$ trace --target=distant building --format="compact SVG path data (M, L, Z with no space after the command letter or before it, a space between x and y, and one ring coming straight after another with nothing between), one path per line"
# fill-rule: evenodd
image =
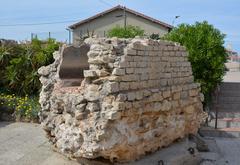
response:
M226 51L228 55L228 61L229 62L225 63L225 65L229 71L240 71L240 57L237 52L233 51L229 49L226 49Z
M229 57L229 61L236 62L240 62L240 57L237 52L227 49L226 51Z
M68 27L72 30L73 38L73 43L76 44L80 42L83 38L94 35L98 37L106 37L108 31L114 27L119 26L123 27L127 25L138 26L142 29L144 30L146 35L157 34L159 34L159 36L162 36L170 31L173 27L173 26L150 17L143 14L119 5L89 18L81 21L70 26Z

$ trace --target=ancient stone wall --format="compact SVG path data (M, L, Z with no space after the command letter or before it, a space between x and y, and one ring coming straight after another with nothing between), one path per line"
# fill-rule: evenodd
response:
M58 73L61 63L63 50L69 48L65 47L54 54L55 62L48 66L39 69L40 79L43 85L40 97L40 101L42 108L40 114L40 118L49 138L52 143L60 152L73 157L81 157L92 158L103 157L112 161L124 161L135 160L146 154L167 146L177 139L182 138L189 134L195 134L199 128L203 113L201 100L203 96L200 92L200 85L194 82L191 66L187 59L187 53L185 48L175 43L164 41L158 41L146 39L113 39L89 39L85 40L85 44L89 45L90 49L88 55L89 70L84 70L84 78L81 82L81 86L69 87L63 87L62 81L59 77Z

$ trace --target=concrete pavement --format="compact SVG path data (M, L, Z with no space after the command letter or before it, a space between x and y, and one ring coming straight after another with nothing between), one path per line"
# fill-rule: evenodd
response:
M70 161L65 157L60 154L53 152L44 135L43 131L38 124L26 123L18 123L0 122L0 165L80 165L74 161Z
M95 161L81 160L81 163L67 159L66 157L52 150L50 145L44 135L44 132L41 128L39 124L25 123L18 123L0 122L0 165L77 165L81 164L88 165L102 165L104 164ZM214 149L209 153L205 153L201 156L206 160L215 159L212 157L216 157L216 161L218 158L218 153L220 153L220 159L215 162L218 165L240 165L240 139L224 138L216 138L209 141L209 146ZM190 157L187 151L188 146L185 145L189 143L183 141L150 155L136 162L127 165L145 165L146 163L150 165L155 164L157 165L159 160L169 159L166 162L170 160L173 161L173 158L178 161L183 159L196 161L191 157ZM200 165L207 165L207 162L206 162ZM194 165L193 164L187 164L189 165Z

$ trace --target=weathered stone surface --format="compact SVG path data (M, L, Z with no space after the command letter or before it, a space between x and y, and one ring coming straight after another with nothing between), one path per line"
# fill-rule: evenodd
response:
M144 39L94 39L89 38L85 42L90 49L87 54L88 58L89 66L88 70L85 69L83 78L78 86L64 86L64 80L59 78L59 69L61 65L63 49L68 49L66 46L54 54L55 62L48 66L39 69L40 79L43 86L40 96L40 102L42 109L39 115L44 129L47 133L48 138L57 149L64 154L73 157L83 157L92 159L99 157L103 157L112 161L128 161L135 160L149 152L153 152L170 144L177 139L196 133L201 123L203 114L201 100L203 100L203 95L199 92L200 88L199 84L193 83L192 71L190 65L187 61L185 48L173 43L165 41L159 41Z

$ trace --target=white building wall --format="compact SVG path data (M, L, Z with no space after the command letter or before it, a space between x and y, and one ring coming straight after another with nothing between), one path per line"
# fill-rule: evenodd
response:
M74 44L77 44L82 37L89 35L95 35L99 37L106 37L109 30L116 26L124 26L124 14L123 10L117 10L110 13L106 14L91 21L83 24L79 26L75 29L73 29L73 40ZM168 33L168 28L165 27L158 24L135 15L131 13L126 12L127 24L128 25L138 26L142 29L144 30L146 35L151 35L152 33L156 33L162 36L167 33Z

